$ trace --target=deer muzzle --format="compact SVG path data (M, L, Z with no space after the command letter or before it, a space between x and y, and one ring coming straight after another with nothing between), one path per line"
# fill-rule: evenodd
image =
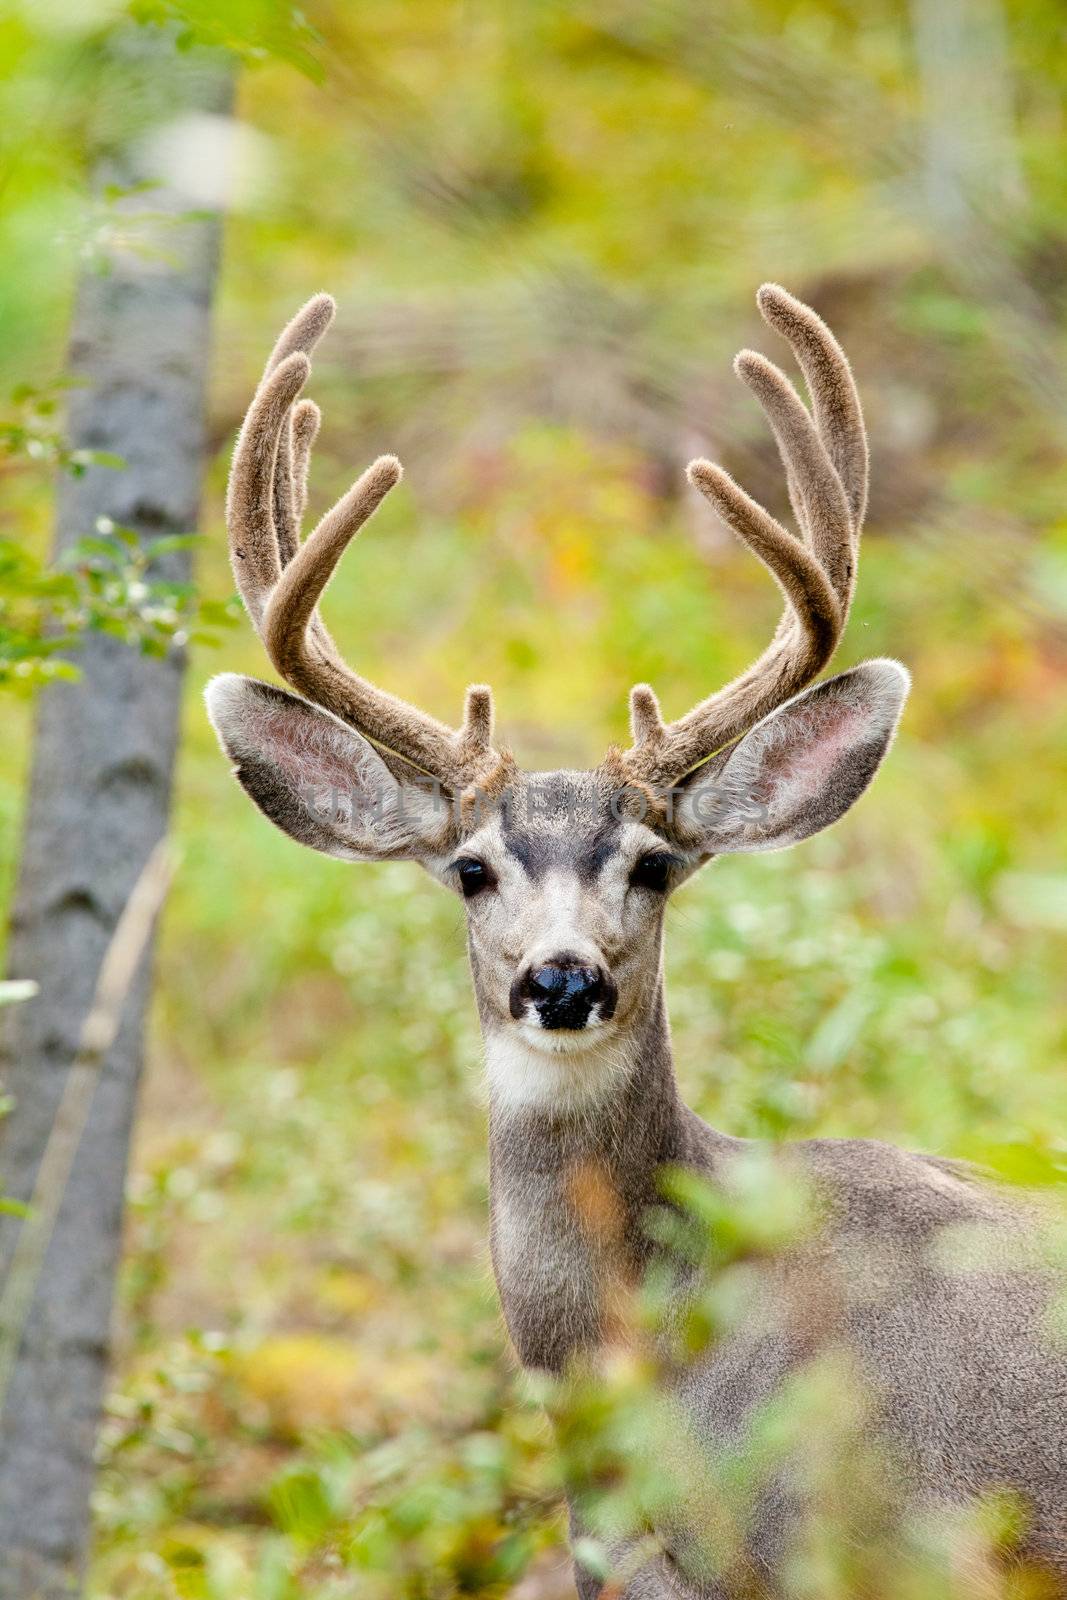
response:
M617 1002L617 990L610 973L565 953L526 968L513 983L510 995L510 1012L516 1020L535 1020L546 1030L564 1029L575 1031L586 1027L592 1021L599 1023L610 1020Z

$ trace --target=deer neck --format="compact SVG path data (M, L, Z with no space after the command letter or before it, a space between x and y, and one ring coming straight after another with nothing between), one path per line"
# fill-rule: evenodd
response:
M649 1254L642 1214L658 1199L657 1169L690 1156L693 1118L677 1094L662 981L658 975L648 1001L629 1025L601 1048L550 1055L515 1040L513 1030L486 1029L486 1060L490 1097L490 1216L493 1263L508 1328L523 1364L560 1370L574 1350L596 1344L606 1335L605 1314L614 1282L638 1278Z

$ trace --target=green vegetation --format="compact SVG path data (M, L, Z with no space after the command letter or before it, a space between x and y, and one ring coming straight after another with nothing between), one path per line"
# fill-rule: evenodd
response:
M720 862L683 893L669 917L668 968L677 1052L689 1103L729 1132L774 1138L851 1133L993 1161L1013 1178L1062 1174L1067 1123L1067 868L1062 845L1067 756L1067 528L1063 442L1067 222L1062 189L1063 19L1039 0L978 7L959 0L969 137L984 161L952 156L935 92L953 73L916 47L918 5L736 4L371 3L306 9L247 3L146 8L242 54L242 128L217 327L211 472L196 557L211 624L230 598L220 500L232 434L277 327L313 289L331 288L341 311L310 388L326 412L311 498L321 510L380 449L396 448L409 475L350 554L326 604L333 630L364 671L453 720L469 678L494 682L507 738L532 766L590 762L623 733L627 685L647 677L672 713L745 664L774 626L773 586L683 492L685 455L711 449L778 509L774 454L727 361L756 332L751 292L770 276L815 302L849 348L869 407L876 477L858 598L840 664L887 652L907 662L916 684L901 740L872 793L838 830L784 855ZM221 666L269 675L248 628L214 651L194 642L175 832L182 860L164 925L151 1054L136 1150L114 1390L102 1444L92 1595L127 1600L323 1600L564 1595L558 1461L536 1396L513 1374L488 1271L483 1113L460 907L406 866L354 869L301 853L250 811L214 746L198 691ZM71 468L50 414L71 281L107 221L107 202L84 198L78 151L126 114L117 70L99 63L98 36L123 7L10 6L0 19L2 393L21 385L22 418L0 428L0 664L33 659L42 618L117 627L150 648L187 629L194 597L159 593L123 565L121 531L87 529L82 573L47 570L50 489L38 462ZM30 718L26 703L5 695L0 777L3 884L10 884ZM822 1600L848 1595L856 1573L816 1566ZM631 1370L612 1377L625 1404Z

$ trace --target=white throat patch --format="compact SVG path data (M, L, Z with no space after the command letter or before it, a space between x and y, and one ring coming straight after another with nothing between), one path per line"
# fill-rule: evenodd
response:
M486 1036L485 1051L486 1076L491 1102L505 1109L567 1110L590 1106L602 1101L624 1083L630 1072L625 1046L618 1036L601 1039L591 1038L585 1030L575 1034L543 1029L534 1024L520 1023L507 1030L494 1029Z

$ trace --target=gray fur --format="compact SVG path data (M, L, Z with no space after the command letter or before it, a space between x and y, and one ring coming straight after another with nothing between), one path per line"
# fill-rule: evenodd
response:
M909 687L909 675L899 663L876 659L839 675L795 697L762 722L706 770L698 772L684 790L676 812L676 825L685 838L699 839L707 852L717 854L781 848L799 842L833 823L848 810L869 785L891 743Z
M447 814L416 809L405 830L382 824L353 835L350 817L310 818L300 794L301 761L314 788L349 763L351 783L403 783L356 732L303 701L242 679L215 680L210 711L240 779L266 815L302 841L351 858L412 856L453 889L461 860L481 860L494 883L468 902L469 950L485 1044L490 1100L491 1250L506 1323L522 1364L560 1374L614 1337L613 1297L641 1279L655 1249L643 1224L665 1165L684 1165L729 1191L752 1147L706 1126L678 1098L661 977L664 895L630 881L631 870L648 852L671 854L670 890L719 851L781 847L835 821L863 791L889 745L908 683L896 663L872 662L797 696L698 772L667 809L619 807L619 762L586 773L516 774L490 804ZM869 1141L817 1140L788 1146L773 1159L812 1191L815 1222L802 1242L745 1268L746 1318L673 1380L680 1457L739 1441L756 1410L814 1358L847 1366L865 1407L855 1441L857 1482L854 1539L875 1545L920 1509L939 1519L980 1493L1009 1490L1025 1509L1017 1557L1044 1566L1052 1594L1067 1593L1067 1355L1047 1330L1049 1286L1037 1263L1035 1217L950 1163ZM706 1525L682 1503L659 1535L663 1549L625 1584L625 1600L696 1595L721 1600L776 1593L807 1503L785 1464L763 1484L741 1546L709 1564L701 1547ZM512 1016L508 998L518 974L563 952L609 973L619 992L616 1010L578 1030L545 1033L532 1013ZM610 1227L591 1229L581 1192L591 1182L608 1201ZM963 1230L977 1264L957 1271L946 1253ZM696 802L715 788L719 802L707 824ZM590 1573L577 1573L582 1599L600 1592ZM998 1594L995 1578L976 1578L971 1594ZM571 1507L577 1528L584 1517L580 1494Z
M450 833L450 811L424 787L402 783L371 744L334 715L274 686L233 674L220 674L211 680L206 691L207 710L238 781L268 819L299 842L327 854L351 860L405 859L446 849Z
M896 662L871 662L799 694L827 664L848 619L867 492L867 447L858 395L845 355L816 313L773 284L757 296L764 319L792 345L812 395L810 414L784 375L762 357L743 351L736 368L764 408L777 439L800 537L793 535L711 462L693 462L689 477L773 574L787 602L768 649L739 677L669 725L647 684L630 696L634 747L587 773L520 774L508 754L493 750L489 690L469 689L462 728L451 730L378 690L345 667L314 607L343 547L400 473L394 458L382 458L301 547L296 541L315 412L293 405L333 302L316 296L283 334L241 434L231 479L229 522L235 569L251 614L283 676L316 705L244 679L215 679L208 708L237 777L264 814L299 841L346 859L415 858L454 892L466 881L469 953L483 1034L490 1101L491 1247L505 1318L522 1363L559 1374L618 1338L617 1306L653 1260L645 1213L658 1200L663 1166L686 1166L726 1193L740 1183L752 1150L704 1124L678 1099L663 992L662 933L665 896L716 853L786 847L835 822L865 790L890 745L909 682ZM872 1552L899 1539L918 1511L947 1528L956 1508L985 1493L1010 1491L1022 1510L1016 1556L1043 1566L1047 1584L1026 1594L1067 1595L1067 1355L1048 1330L1049 1283L1036 1261L1036 1218L947 1163L866 1141L807 1141L771 1158L810 1193L814 1220L801 1240L747 1262L725 1283L743 1309L714 1346L664 1379L674 1425L655 1468L742 1446L749 1421L813 1361L844 1378L856 1410L843 1459L844 1548ZM829 1414L772 1466L745 1518L728 1528L699 1471L652 1528L660 1550L611 1591L616 1600L749 1600L788 1593L792 1546L814 1492L803 1475L843 1420ZM539 969L580 968L590 979L581 1027L529 999ZM1005 1595L995 1570L961 1547L967 1582L955 1570L947 1594ZM956 1271L945 1254L964 1231L979 1260ZM679 1323L694 1285L676 1273L671 1313ZM416 769L442 779L447 805L428 801ZM578 1533L589 1509L577 1484L570 1509ZM581 1600L601 1592L591 1573L577 1570ZM373 791L388 802L370 815L358 801ZM862 1580L854 1593L886 1593Z

